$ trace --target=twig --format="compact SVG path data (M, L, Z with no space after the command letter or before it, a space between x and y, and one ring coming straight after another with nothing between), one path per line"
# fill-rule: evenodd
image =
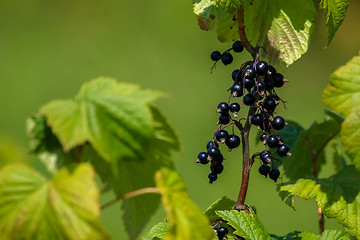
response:
M240 39L241 42L247 51L251 54L254 59L256 58L256 53L257 53L256 49L252 46L248 40L245 32L244 17L244 9L242 5L241 5L237 12L238 24L238 31Z

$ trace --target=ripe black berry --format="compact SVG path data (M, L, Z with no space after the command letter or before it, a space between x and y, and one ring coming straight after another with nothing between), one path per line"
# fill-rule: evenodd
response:
M252 87L254 87L255 82L254 79L244 78L242 78L240 83L243 84L243 85L246 89L250 91Z
M275 109L277 105L277 101L271 96L270 95L268 96L264 99L263 104L264 108L269 112L273 112Z
M268 175L270 171L270 167L267 165L264 164L259 167L259 172L260 174L265 176L266 178L267 176Z
M269 73L267 73L269 77L274 76L272 75L276 74L276 69L271 65L269 65L268 72Z
M232 46L233 51L236 52L242 52L244 48L244 47L240 41L235 41Z
M272 124L273 128L276 130L280 130L285 126L285 122L284 118L280 116L277 116L273 119Z
M220 114L219 119L219 123L222 124L228 124L230 121L230 115L226 114Z
M221 163L211 166L211 169L213 173L217 174L221 174L223 171L224 167L222 163Z
M232 74L232 78L234 81L238 81L238 77L239 79L241 77L239 73L239 71L241 70L237 69L233 71Z
M213 51L211 54L211 58L213 61L217 61L220 60L221 56L221 53L218 51Z
M228 229L224 227L218 227L220 228L216 228L215 230L219 239L220 240L224 238L228 233Z
M228 114L229 110L229 106L226 102L222 102L220 103L219 103L217 108L217 112L223 114Z
M285 82L284 83L284 78L282 74L278 73L277 73L273 75L272 78L274 82L274 86L278 88L282 87L283 86Z
M257 74L262 76L266 74L267 74L268 70L268 64L266 62L262 61L261 61L257 63L256 66L256 72Z
M270 129L271 124L271 120L267 119L269 118L264 118L262 122L259 126L262 130L269 131Z
M239 104L236 102L232 103L231 103L229 107L230 107L230 111L234 113L236 113L240 111L240 104Z
M275 135L270 135L267 139L267 141L266 142L268 147L273 148L278 147L279 145L279 140L277 136Z
M242 85L238 83L234 83L230 89L231 90L231 94L235 97L239 97L243 95L243 89Z
M260 126L262 124L263 120L263 116L260 114L256 114L252 115L251 119L251 123L256 126Z
M256 76L255 70L251 67L248 67L244 69L243 73L243 77L251 79L254 79Z
M264 82L265 86L265 89L269 91L273 89L275 86L274 80L271 78L265 78Z
M280 145L277 149L277 154L282 157L289 156L291 155L290 151L289 153L290 149L287 144L284 144Z
M260 136L260 141L264 143L265 145L268 137L268 134L264 133L263 132Z
M230 150L236 148L240 145L240 139L237 135L233 134L230 134L226 141L225 142L228 147Z
M279 144L282 145L284 141L282 136L280 135L276 135L279 141Z
M280 175L280 171L276 168L274 168L270 170L269 174L269 178L275 181L276 183L278 178Z
M244 104L248 106L251 106L254 102L255 104L255 98L252 94L248 93L250 94L245 95L243 99Z
M197 161L195 162L203 164L207 164L209 162L208 160L208 156L206 152L201 152L198 154Z
M219 144L215 141L210 140L207 144L206 147L206 149L210 149L208 148L213 147L219 148Z
M256 82L255 86L254 86L257 91L260 92L265 90L265 83L259 81L257 82Z
M211 147L207 150L207 154L211 161L213 159L218 159L220 157L221 153L219 149L215 147Z
M221 142L224 143L229 136L228 132L225 130L222 129L216 132L216 139Z
M264 164L270 164L272 160L272 154L268 151L265 150L261 152L259 156L261 160L262 160Z
M208 176L209 180L209 182L210 184L217 180L217 174L210 172Z
M221 60L224 65L227 65L232 63L233 62L233 58L232 54L228 52L224 52L221 56Z

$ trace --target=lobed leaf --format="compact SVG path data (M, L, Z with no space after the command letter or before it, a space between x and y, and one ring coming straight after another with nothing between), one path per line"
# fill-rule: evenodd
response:
M274 239L281 240L290 240L294 239L294 240L298 239L305 240L324 240L328 239L337 240L346 240L350 239L347 232L346 231L338 230L326 230L320 235L318 235L307 232L294 231L283 236L279 236L271 235Z
M326 216L332 218L336 218L340 223L346 227L353 236L360 237L360 216L358 213L360 210L360 173L356 171L355 166L346 166L331 179L302 179L284 184L279 186L280 194L286 194L290 197L293 195L307 199L316 198L317 205L323 208L323 211Z
M98 200L99 194L94 178L94 172L90 165L86 164L80 164L72 174L63 169L53 176L52 181L47 181L42 175L23 165L9 165L0 170L0 239L30 239L34 240L53 239L55 235L57 239L108 239L108 236L102 226L99 218L100 212Z
M216 211L223 210L232 210L234 207L236 203L236 202L226 197L222 197L224 198L219 199L216 201L210 206L208 208L205 212L205 214L208 218L210 222L211 222L218 219L219 218L216 212Z
M148 234L148 235L150 238L151 239L157 238L161 239L165 239L166 234L167 234L170 229L170 225L167 222L163 221L165 222L160 222L160 223L152 227Z
M329 45L339 27L343 23L348 6L348 0L322 0L320 3L320 8L325 9L326 25L328 28L328 33L327 46Z
M263 239L265 240L272 239L258 218L254 211L250 207L249 212L245 211L230 210L220 211L216 212L218 216L227 221L227 224L235 228L234 234L235 234L244 238L247 240L259 240Z
M201 211L191 200L188 195L184 184L179 175L174 171L167 168L163 168L156 172L155 178L156 184L162 195L162 202L167 214L167 221L171 226L166 238L168 240L197 239L211 240L215 236L214 232L210 226L209 222L205 215Z

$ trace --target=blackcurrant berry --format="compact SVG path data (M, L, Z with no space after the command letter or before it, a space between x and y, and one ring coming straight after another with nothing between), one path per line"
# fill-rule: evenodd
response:
M275 86L274 81L272 78L265 78L264 82L265 86L265 89L268 91L272 90Z
M271 130L270 129L271 124L271 120L267 119L269 118L264 118L262 122L259 126L262 130L267 131Z
M280 135L276 135L279 141L279 145L282 145L284 141L282 136Z
M260 92L265 90L265 83L258 81L254 86L257 91Z
M274 76L272 75L276 74L276 69L271 65L269 65L268 72L267 73L269 77Z
M264 164L259 167L259 172L260 174L265 176L266 178L267 176L268 175L270 171L270 167L268 165L264 165Z
M266 142L268 147L273 148L278 147L279 145L279 140L277 136L275 135L270 135L267 139L267 141Z
M255 114L253 115L252 115L251 119L251 123L256 126L260 126L261 123L262 125L263 119L263 118L261 114Z
M266 141L268 137L268 134L264 133L263 132L260 136L260 141L264 143L265 145L266 143Z
M217 174L210 172L208 176L209 180L209 182L210 184L217 180Z
M228 132L225 130L222 129L216 132L216 139L221 142L224 143L229 136Z
M211 58L213 61L217 61L220 60L221 56L221 53L218 51L213 51L211 54Z
M236 148L240 145L240 138L236 135L234 134L230 134L225 143L226 143L227 147L228 145L229 150Z
M236 113L240 111L240 104L239 104L236 102L232 103L231 103L229 107L230 107L230 111L234 113Z
M283 86L285 82L284 83L284 78L282 74L278 73L277 73L273 75L272 78L274 82L274 86L278 88L282 87Z
M272 154L268 151L265 150L261 152L259 156L261 160L262 160L264 164L270 164L272 160Z
M280 175L280 171L276 168L274 168L270 170L269 174L269 178L275 181L276 183L278 178Z
M248 93L250 94L246 94L243 99L244 104L248 106L250 106L255 103L255 98L252 94Z
M280 130L285 126L285 122L284 118L280 116L277 116L273 119L272 124L273 128L276 130Z
M208 148L213 147L219 148L219 144L215 141L210 140L207 144L206 147L206 149L210 149Z
M234 83L230 89L231 90L231 94L235 97L239 97L243 95L243 89L242 85L238 83Z
M291 156L291 153L289 152L290 150L289 146L287 144L284 144L280 145L277 149L277 154L282 157Z
M256 66L256 74L263 76L263 75L267 74L268 70L268 64L266 62L262 61L261 61L257 63Z
M197 161L195 162L203 164L207 164L209 162L208 160L208 156L206 152L201 152L198 154Z
M238 76L240 79L241 75L240 77L241 74L239 74L240 70L238 69L237 69L233 71L232 74L232 78L234 81L238 81Z
M220 114L219 119L219 123L222 124L228 124L230 121L230 115L226 114Z
M221 56L221 60L224 65L227 65L232 63L233 62L233 58L232 54L228 52L224 52Z
M226 102L222 102L218 104L217 108L217 112L223 114L228 114L229 110L229 106Z
M221 153L219 149L215 147L210 147L207 151L208 156L212 158L217 158L219 157Z
M216 174L221 174L223 171L224 167L222 163L220 163L218 164L212 165L211 168L212 172Z
M263 104L264 108L269 112L273 112L275 109L277 105L277 101L271 96L268 96L264 99Z
M253 86L254 88L255 81L252 79L246 78L242 78L240 83L243 84L244 88L245 87L249 92Z
M244 47L240 41L235 41L232 46L233 51L236 52L242 52L244 48Z
M257 76L256 75L254 68L250 67L248 67L244 69L243 73L243 77L251 79L253 79Z
M218 237L220 240L224 238L228 233L228 229L224 227L220 227L214 230L216 231Z

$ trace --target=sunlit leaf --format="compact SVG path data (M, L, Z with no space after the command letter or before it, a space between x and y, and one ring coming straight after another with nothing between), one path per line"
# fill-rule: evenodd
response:
M321 235L317 235L312 233L296 231L292 232L280 237L280 236L271 235L274 239L279 240L300 240L298 239L305 240L325 240L329 239L334 240L348 240L349 238L348 234L346 231L338 230L325 230Z
M198 239L210 240L215 236L214 231L211 229L209 221L199 208L199 207L194 204L189 197L184 184L179 175L175 171L165 168L163 168L156 173L155 181L158 188L159 188L162 195L162 202L167 214L167 221L170 225L170 229L166 238L168 240Z
M358 213L360 210L360 173L352 166L347 166L333 177L330 179L302 179L284 184L279 186L280 194L294 195L303 198L308 199L315 198L318 205L323 208L323 211L326 216L331 218L335 218L348 229L351 234L359 238L360 236L360 216Z
M325 10L326 24L328 28L328 34L327 45L329 45L335 34L338 29L344 20L345 16L348 6L348 0L322 0L320 3L320 7Z
M157 238L161 239L165 239L165 237L170 228L170 226L167 222L163 221L165 222L160 222L160 223L152 227L148 234L148 235L150 238L151 239Z
M99 219L100 211L98 200L99 194L94 178L94 173L90 165L82 164L77 167L75 171L71 174L65 169L61 170L53 176L52 181L47 181L42 175L23 165L9 165L3 168L0 172L0 238L7 236L13 240L22 239L42 240L55 238L67 240L88 239L108 239Z

